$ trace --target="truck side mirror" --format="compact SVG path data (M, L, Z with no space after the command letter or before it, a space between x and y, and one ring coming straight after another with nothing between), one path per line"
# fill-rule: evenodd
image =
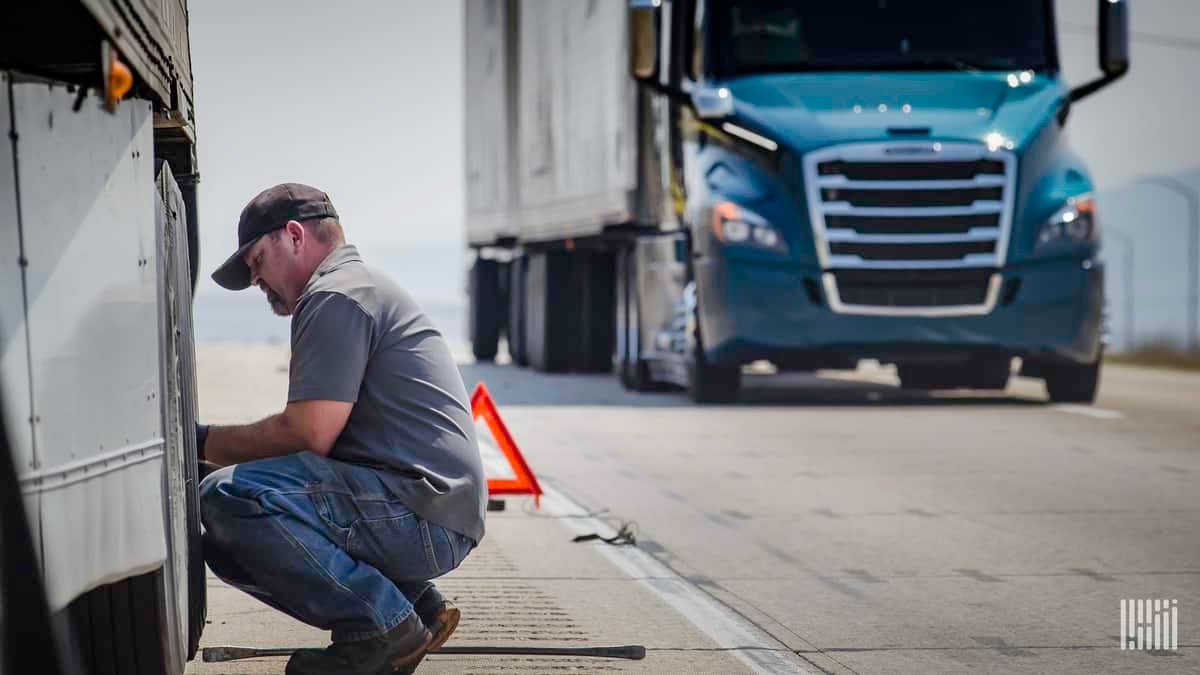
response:
M658 30L661 7L661 0L631 0L629 5L630 49L630 63L631 75L635 80L657 84L659 76L659 47Z
M630 66L631 76L639 83L677 103L685 106L692 105L691 99L676 84L664 83L666 65L661 60L662 43L660 39L660 28L663 18L663 0L630 0L629 28L630 32Z
M1079 100L1110 84L1125 74L1130 66L1128 38L1128 0L1098 0L1099 22L1099 65L1103 75L1099 78L1072 89L1059 114L1060 122L1065 122L1067 112L1071 103Z
M1099 66L1107 76L1118 77L1126 72L1129 66L1128 21L1128 4L1126 0L1099 0Z

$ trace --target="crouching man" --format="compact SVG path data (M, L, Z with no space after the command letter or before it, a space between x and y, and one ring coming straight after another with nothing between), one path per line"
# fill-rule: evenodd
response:
M365 264L354 246L346 244L336 211L324 191L294 183L267 188L244 208L238 226L238 249L212 276L219 285L235 291L258 285L276 314L292 316L289 392L285 410L249 425L197 427L201 458L222 467L202 480L200 492L205 561L220 578L301 621L333 632L330 647L298 651L287 663L287 675L411 672L427 651L439 648L456 628L460 611L440 595L430 580L456 568L483 537L486 488L466 390L444 338L408 295L377 270Z

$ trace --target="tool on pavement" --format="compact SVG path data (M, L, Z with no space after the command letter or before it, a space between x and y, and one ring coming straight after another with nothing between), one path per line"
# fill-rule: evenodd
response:
M645 647L641 645L628 645L609 647L548 647L500 646L466 646L444 647L429 654L446 655L523 655L546 656L570 656L640 660L645 657ZM290 656L297 648L260 648L229 646L217 646L202 649L202 661L207 662L221 662L240 659L277 656Z
M636 524L629 522L623 522L615 535L611 537L604 537L597 533L579 535L573 538L572 542L577 543L598 540L616 546L621 546L625 545L636 546L637 541L636 534Z

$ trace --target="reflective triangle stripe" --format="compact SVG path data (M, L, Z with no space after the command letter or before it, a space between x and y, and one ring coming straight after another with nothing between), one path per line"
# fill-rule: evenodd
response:
M473 418L478 419L482 417L501 451L511 467L514 478L487 478L489 495L515 495L528 494L534 497L535 506L540 506L540 498L542 491L535 477L503 422L485 385L480 381L472 393L471 402Z

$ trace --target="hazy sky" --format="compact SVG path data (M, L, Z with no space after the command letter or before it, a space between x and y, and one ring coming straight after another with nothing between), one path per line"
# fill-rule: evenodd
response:
M242 206L260 189L285 180L310 183L328 190L341 214L350 240L428 305L461 302L463 285L463 167L462 0L357 0L335 3L324 0L193 0L190 11L201 181L202 276L198 312L215 303L262 302L250 291L236 296L218 289L207 276L234 249L236 220ZM1139 333L1182 332L1187 219L1183 199L1156 187L1138 184L1140 176L1176 174L1200 190L1200 140L1195 116L1200 107L1200 12L1196 0L1132 0L1132 73L1112 87L1077 105L1068 124L1074 148L1087 160L1098 185L1103 226L1133 234L1137 241L1137 297L1146 310L1139 314ZM1075 85L1096 74L1096 0L1057 0L1063 79ZM1123 268L1110 273L1115 329L1123 333ZM276 323L275 330L286 335L286 323Z
M214 268L236 248L236 222L241 209L259 190L282 181L305 182L327 190L340 213L349 239L374 257L406 262L403 269L388 269L406 284L425 295L443 288L448 297L461 289L459 259L446 255L462 249L462 7L460 1L365 1L336 3L325 0L200 0L189 3L201 182L199 204L202 239L202 292L223 292L208 278Z
M1200 106L1200 89L1195 82L1200 60L1200 5L1194 0L1130 0L1132 70L1114 85L1077 104L1067 125L1076 149L1086 158L1100 187L1111 188L1136 179L1139 175L1176 172L1200 166L1200 135L1196 130L1196 113ZM1079 84L1097 74L1096 0L1058 0L1059 48L1065 82Z

